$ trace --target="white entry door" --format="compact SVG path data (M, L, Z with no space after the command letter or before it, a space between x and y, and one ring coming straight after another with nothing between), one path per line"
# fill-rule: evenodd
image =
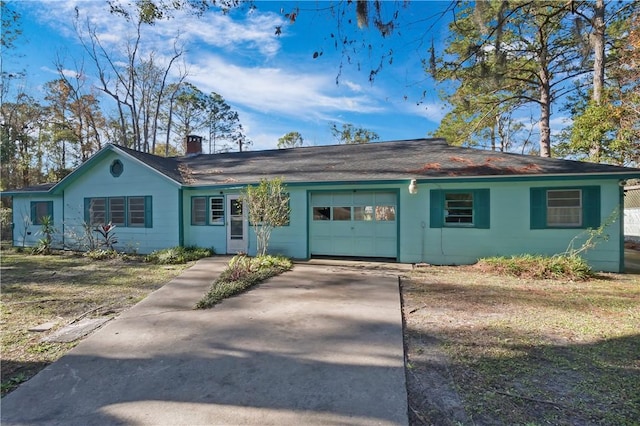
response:
M227 206L228 217L226 225L227 229L227 254L236 254L240 252L247 252L248 248L248 240L247 236L248 232L248 222L243 203L239 200L241 196L237 195L229 195L227 198Z

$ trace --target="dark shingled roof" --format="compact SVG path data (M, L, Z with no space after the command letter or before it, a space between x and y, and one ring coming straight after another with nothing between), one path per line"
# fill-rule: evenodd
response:
M472 177L538 175L633 173L640 170L608 165L495 152L476 149L450 146L442 139L417 139L412 140L370 143L370 144L318 146L286 149L217 154L204 154L174 159L180 164L172 170L179 170L183 184L196 186L203 185L241 184L257 182L262 178L282 177L286 182L326 182L392 180L415 178Z
M179 164L175 157L163 157L138 151L118 145L114 145L120 150L128 154L168 177L178 182L183 183L182 177L178 168Z
M192 156L167 158L137 151L117 145L112 147L133 157L178 183L189 186L224 185L255 183L264 178L282 177L287 183L304 182L329 182L393 180L440 178L554 175L621 174L640 177L640 169L628 168L609 165L496 152L470 148L450 146L442 139L416 139L352 145L336 145L215 154L201 154ZM55 184L44 184L18 190L18 192L39 191L46 192Z

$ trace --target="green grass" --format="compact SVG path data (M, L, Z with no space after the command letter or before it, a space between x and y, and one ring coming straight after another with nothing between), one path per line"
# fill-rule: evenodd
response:
M66 353L76 343L45 343L40 340L49 333L29 332L29 328L51 321L57 323L51 332L69 323L81 315L95 316L114 315L136 303L183 271L189 265L161 266L142 262L141 258L128 256L96 261L84 256L65 253L45 256L22 253L2 247L1 279L0 320L2 324L2 396Z
M579 256L563 255L550 256L534 255L525 254L525 255L506 257L495 257L480 259L476 266L485 272L494 272L519 277L537 279L564 279L581 281L590 279L594 274L586 261Z
M267 279L291 269L293 264L289 259L279 256L269 256L249 257L245 255L238 255L231 259L228 266L220 275L202 299L197 303L196 308L201 309L211 308L226 298L239 294L259 283Z
M213 248L186 247L178 246L172 248L155 251L145 257L145 261L156 264L183 264L192 261L215 255L215 252Z

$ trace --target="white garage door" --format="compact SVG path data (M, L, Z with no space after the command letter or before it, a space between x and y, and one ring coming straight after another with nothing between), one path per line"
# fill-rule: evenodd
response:
M390 191L351 191L349 192L315 192L311 194L310 225L310 251L312 255L347 256L393 258L397 258L397 193Z

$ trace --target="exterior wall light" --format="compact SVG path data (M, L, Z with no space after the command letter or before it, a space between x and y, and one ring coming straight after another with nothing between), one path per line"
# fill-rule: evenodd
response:
M409 185L408 189L410 194L417 194L418 190L417 186L417 182L416 179L412 179Z

